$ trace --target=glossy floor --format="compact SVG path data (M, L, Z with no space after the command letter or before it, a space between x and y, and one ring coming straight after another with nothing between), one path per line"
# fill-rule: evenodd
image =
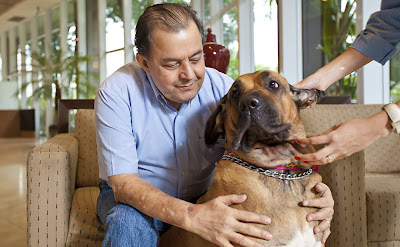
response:
M27 246L27 237L26 233L27 225L26 221L27 217L26 190L26 163L28 154L32 148L44 141L43 139L27 138L0 138L0 246L5 246L18 247Z

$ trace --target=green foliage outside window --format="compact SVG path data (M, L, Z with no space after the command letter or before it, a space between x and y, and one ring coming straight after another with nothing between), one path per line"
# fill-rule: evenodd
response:
M233 44L238 41L238 36L237 29L238 31L237 14L237 8L233 8L232 10L227 13L224 17L224 23L223 27L224 33L224 44L230 51L230 61L229 66L227 71L227 75L234 79L236 79L239 75L239 67L238 52L237 47ZM229 4L225 2L229 2L232 0L224 0L224 4Z
M391 101L396 102L394 101L400 100L400 54L399 49L400 51L400 45L398 45L399 50L396 53L391 59L390 62L390 87Z
M119 22L123 20L121 20L122 14L122 0L107 0L107 7L106 11L107 17L111 19L115 22ZM132 0L132 25L135 26L140 16L148 6L152 5L153 0ZM177 2L183 2L181 1L174 1Z
M346 4L344 9L342 12L342 0L331 0L333 1L316 0L315 4L319 4L321 6L322 16L322 43L319 47L323 52L325 56L325 65L341 54L350 47L352 40L348 38L355 37L356 33L355 16L355 0L346 0ZM328 94L335 95L350 95L354 100L356 97L356 87L357 89L356 80L356 72L354 72L330 86L327 90Z

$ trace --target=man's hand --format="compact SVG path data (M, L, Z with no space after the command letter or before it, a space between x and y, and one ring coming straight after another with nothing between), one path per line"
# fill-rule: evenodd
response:
M230 205L243 203L246 199L246 195L228 195L218 197L203 204L196 204L188 209L190 220L188 223L188 230L189 230L199 235L205 239L222 247L233 247L232 242L236 243L242 246L251 247L260 247L264 246L245 236L250 236L266 240L270 240L272 236L270 233L255 226L247 223L270 224L271 220L269 217L250 212L239 210L229 207Z
M318 212L308 214L306 220L309 221L320 221L319 225L314 227L314 233L323 232L322 243L325 243L327 239L331 232L330 229L330 223L333 217L334 209L334 201L329 187L322 183L318 183L315 187L316 191L320 194L319 198L308 199L303 202L303 206L320 208Z

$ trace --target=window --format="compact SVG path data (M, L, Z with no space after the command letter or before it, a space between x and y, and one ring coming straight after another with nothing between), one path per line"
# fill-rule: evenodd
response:
M238 40L238 33L237 12L237 8L235 7L223 16L224 45L229 49L230 53L230 59L229 66L227 71L227 75L234 79L238 78L239 72L239 66L238 51L239 47Z
M132 0L132 29L131 33L132 41L132 47L134 47L134 43L135 31L136 25L139 18L147 7L151 5L153 1L151 0Z
M354 40L356 35L356 18L355 13L356 5L355 0L349 0L345 1L303 1L303 73L304 79L345 51L351 44ZM356 99L356 90L357 86L356 81L357 77L355 72L354 72L330 86L327 90L328 95L350 95L352 99Z
M106 17L106 48L107 76L111 75L114 72L119 68L124 65L124 31L122 18L122 14L121 1L115 0L108 0L107 2Z
M270 69L268 70L278 71L278 30L277 7L277 1L254 0L254 34L255 66L255 70Z
M390 100L393 102L397 102L395 101L400 100L400 54L399 49L400 50L400 45L398 45L399 50L395 53L395 55L391 58L390 63Z

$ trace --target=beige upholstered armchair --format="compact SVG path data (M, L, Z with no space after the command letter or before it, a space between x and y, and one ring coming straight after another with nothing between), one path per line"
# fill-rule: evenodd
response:
M93 110L79 110L75 117L76 134L59 134L45 143L33 149L28 158L28 246L101 246L104 235L104 229L96 214L96 202L99 191L97 187L99 181L95 137L94 114ZM325 182L331 187L335 201L335 215L331 226L332 234L328 241L327 247L348 246L369 246L399 246L400 234L399 230L400 224L399 187L396 187L396 178L400 178L395 172L399 172L400 144L399 137L392 136L368 149L365 154L362 151L334 164L320 168ZM335 105L322 105L311 109L303 110L302 117L308 133L321 133L337 122L372 114L380 109L380 106Z
M96 204L99 191L98 186L99 182L95 133L94 110L79 110L75 116L75 134L59 134L45 143L33 149L28 158L28 177L27 181L28 187L28 246L36 246L40 247L47 246L101 246L104 236L104 229L96 213Z

